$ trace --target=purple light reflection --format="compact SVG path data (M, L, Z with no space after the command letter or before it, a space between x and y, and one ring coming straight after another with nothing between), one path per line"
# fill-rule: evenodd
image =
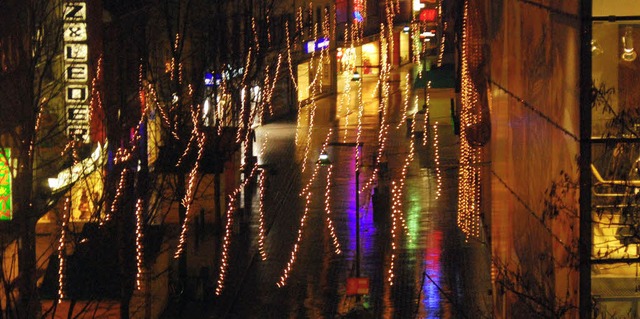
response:
M429 277L425 277L423 288L423 305L428 318L441 318L442 313L441 304L441 298L439 289L441 273L440 264L442 235L442 231L433 231L428 237L424 263L424 269Z

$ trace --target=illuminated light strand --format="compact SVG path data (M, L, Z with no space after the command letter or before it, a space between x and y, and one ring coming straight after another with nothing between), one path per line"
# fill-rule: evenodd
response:
M481 148L475 149L470 145L466 128L482 122L481 114L474 115L473 107L478 103L478 93L471 78L470 63L478 64L482 44L475 38L473 32L478 32L469 22L469 3L465 0L463 16L463 25L461 66L462 98L460 122L460 160L458 194L458 212L457 223L467 240L472 237L476 238L480 236L480 170L478 164L481 158Z
M251 46L248 50L247 55L247 59L245 63L244 68L245 69L242 69L247 71L243 72L243 77L240 85L244 87L246 84L246 79L249 72L248 71L252 61L252 48Z
M351 89L350 80L353 76L352 68L349 68L345 76L345 83L344 92L341 101L345 103L346 107L345 113L345 124L343 138L343 142L347 141L348 134L349 120L349 116L351 112ZM344 101L346 98L346 102Z
M302 167L301 171L305 172L307 165L307 161L312 141L313 132L316 110L317 110L316 95L316 89L318 86L316 83L319 76L322 72L322 55L323 50L317 65L316 64L317 71L311 84L310 83L311 93L311 109L309 117L309 122L307 130L306 142L303 159ZM314 52L312 52L311 57L310 64L313 69ZM314 30L314 34L317 35L317 26ZM300 114L297 116L300 117Z
M402 125L406 122L407 118L407 114L410 97L410 88L409 73L407 73L405 77L405 86L403 102L403 108L402 117L400 121L396 127L396 129L400 129Z
M387 281L390 286L394 285L394 280L395 276L394 272L395 266L396 252L398 244L397 243L397 235L398 219L397 217L400 213L399 209L397 206L399 201L397 200L399 189L398 191L398 186L395 181L392 181L392 198L391 217L392 221L391 234L391 251L390 264L388 272Z
M356 145L360 145L362 137L362 121L364 114L364 106L362 94L363 94L362 81L358 81L358 112L356 136ZM361 151L361 147L355 147L355 155L356 169L360 169ZM358 190L358 194L361 194L360 190Z
M414 115L411 127L411 132L409 152L403 164L400 177L398 181L392 181L392 206L391 211L392 215L391 240L392 245L391 260L387 280L389 285L393 285L393 281L395 277L394 272L394 268L395 262L398 237L398 228L402 228L404 229L409 241L413 240L409 231L402 213L402 209L403 205L402 201L403 195L403 191L405 184L407 171L410 164L413 160L415 152L414 137L415 139L415 127L416 123Z
M333 170L333 166L334 165L330 164L327 169L326 183L325 194L325 212L327 227L329 231L332 240L332 244L334 248L334 253L338 255L342 253L340 246L341 246L338 239L331 217L331 179Z
M222 292L224 288L224 284L228 267L228 252L230 243L231 231L234 220L233 219L233 213L237 210L236 203L239 194L252 179L259 167L257 162L256 162L248 175L243 181L228 197L228 201L225 214L227 219L225 226L225 230L222 242L223 243L222 247L221 258L217 283L216 286L215 293L218 297ZM265 139L265 140L260 154L264 154L268 136Z
M437 59L437 65L438 67L442 66L443 57L444 53L445 41L445 36L446 36L445 32L442 32L442 37L440 42L439 51ZM441 16L442 6L439 6L439 12L438 16ZM443 30L447 30L447 22L444 22L444 25Z
M279 74L282 60L282 54L279 54L277 60L276 69L273 76L273 82L271 87L269 91L268 92L268 97L267 99L269 108L269 112L270 116L273 116L273 110L272 103L273 93L275 90L277 82L278 74Z
M246 95L246 86L241 87L241 93L240 104L241 102L240 122L236 135L236 143L239 144L242 142L243 129L246 127L244 126L249 124L244 123L245 112L246 113L247 112L245 99L247 98Z
M300 221L300 225L298 229L298 232L296 240L291 251L289 260L286 266L283 270L283 274L281 275L280 279L276 285L280 288L285 286L293 265L295 263L301 240L306 220L308 216L310 209L310 205L312 194L312 192L308 192L306 196L305 209L302 217Z
M266 15L266 19L267 33L268 46L271 46L271 41L272 43L271 36L271 28L270 15Z
M136 249L136 289L141 291L144 269L144 264L143 229L143 201L140 197L137 201L136 206L135 216L136 220L136 237L135 241Z
M287 60L289 68L290 79L292 82L294 87L294 91L297 92L298 90L296 79L293 72L293 68L291 54L291 48L290 39L289 26L288 21L285 21L286 46L287 52Z
M215 293L218 297L221 294L224 288L224 284L228 267L228 251L229 249L232 226L234 221L233 217L234 213L237 209L236 204L237 198L240 192L248 183L253 177L258 168L258 164L256 163L248 176L228 197L228 201L225 215L227 220L225 227L225 231L222 242L221 258L217 283Z
M438 124L437 120L433 126L434 131L433 135L434 143L434 159L436 175L437 184L436 199L440 198L442 187L442 180L440 164L439 140L438 129Z
M376 155L373 172L360 189L359 192L370 192L370 188L377 181L383 154L385 154L389 131L390 126L387 122L388 111L390 100L389 98L390 86L389 82L391 70L391 64L388 58L390 48L388 39L392 34L392 28L386 28L384 24L381 24L381 30L387 30L387 34L381 32L381 43L382 49L381 54L380 71L378 79L378 90L380 90L380 98L378 106L378 111L381 115L380 120L380 127L378 133L378 139L379 143L376 151ZM387 6L387 22L392 26L393 14L389 12L389 2L386 2ZM408 86L405 88L408 90ZM407 79L408 82L408 74Z
M110 221L113 213L117 212L119 202L121 197L122 197L126 180L126 176L128 172L128 168L124 168L120 173L120 175L118 184L115 195L109 210L105 216L105 220L100 222L100 225L104 225L105 223Z
M431 87L431 81L427 81L427 92L425 103L426 107L425 110L425 114L423 126L423 146L426 146L428 138L428 125L429 121L430 101L430 95L429 91Z
M60 233L57 250L59 262L58 277L58 299L65 299L66 297L65 293L66 271L66 228L68 227L69 217L70 219L69 212L71 203L70 202L70 196L66 196L62 212L63 212Z
M39 132L39 129L43 112L44 106L45 102L46 104L47 98L43 97L38 105L36 119L35 127L34 128L34 132ZM32 136L31 138L30 136L28 155L29 159L32 156L36 138L38 138L36 136Z
M314 165L314 170L311 177L307 183L299 194L299 196L304 196L309 190L316 177L320 167L320 163L316 163L315 167ZM321 149L321 153L326 151L330 140L333 134L333 129L331 128L330 127L329 131L325 137L325 140L322 145Z
M260 49L260 43L257 30L256 25L255 17L252 17L251 20L251 28L253 36L253 42L255 43L256 55L259 55ZM244 69L247 70L249 69Z
M96 74L93 78L91 82L91 88L89 106L89 113L88 117L90 120L93 118L96 107L95 104L97 104L97 109L102 110L102 103L99 92L97 88L98 84L96 84L100 81L102 72L102 65L103 57L101 53L97 61L96 70Z
M264 198L265 188L264 184L265 176L265 171L261 170L258 177L259 201L259 225L258 244L260 256L263 261L267 260L267 254L264 245L265 238L264 217Z
M184 250L189 223L191 215L191 205L193 200L193 196L195 192L197 175L199 171L200 163L204 152L205 138L205 134L197 131L197 126L194 122L194 130L193 134L198 135L198 147L199 147L196 161L189 174L187 190L183 199L182 199L181 203L185 208L185 216L183 224L181 226L181 231L177 248L174 257L176 259L180 257Z
M297 9L296 14L296 34L300 34L300 38L304 38L305 34L304 31L305 29L303 21L303 10L301 6L300 5Z

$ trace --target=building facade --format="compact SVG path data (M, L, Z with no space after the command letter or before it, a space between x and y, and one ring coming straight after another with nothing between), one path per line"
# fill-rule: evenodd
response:
M640 182L638 174L638 84L635 71L639 66L634 42L638 40L640 11L633 1L610 2L595 0L546 3L531 1L467 1L466 13L479 32L466 34L480 49L466 58L483 74L487 99L483 107L488 107L491 127L489 143L480 147L484 161L491 163L478 171L486 238L491 245L494 315L498 318L516 318L528 314L545 317L588 318L638 317L638 242L637 195Z

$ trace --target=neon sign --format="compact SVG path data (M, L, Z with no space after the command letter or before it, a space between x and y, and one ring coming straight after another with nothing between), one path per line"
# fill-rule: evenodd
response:
M330 41L329 38L320 38L314 41L308 41L305 46L305 52L307 53L311 53L319 50L323 50L329 48Z
M12 177L10 168L9 163L11 154L10 149L0 149L0 220L12 220Z
M64 6L63 20L64 24L63 41L63 51L65 71L64 73L65 87L64 91L67 114L67 135L72 139L87 143L89 142L89 130L90 126L88 98L89 94L88 82L89 72L88 60L87 27L87 7L85 2L66 2Z

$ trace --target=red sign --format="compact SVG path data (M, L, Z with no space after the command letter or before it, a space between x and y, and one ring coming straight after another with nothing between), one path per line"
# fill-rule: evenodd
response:
M437 14L437 10L435 9L422 9L420 12L419 19L420 21L427 22L435 22L436 20Z
M355 278L347 278L347 284L346 291L347 295L364 295L369 294L369 278L357 278L353 277Z

